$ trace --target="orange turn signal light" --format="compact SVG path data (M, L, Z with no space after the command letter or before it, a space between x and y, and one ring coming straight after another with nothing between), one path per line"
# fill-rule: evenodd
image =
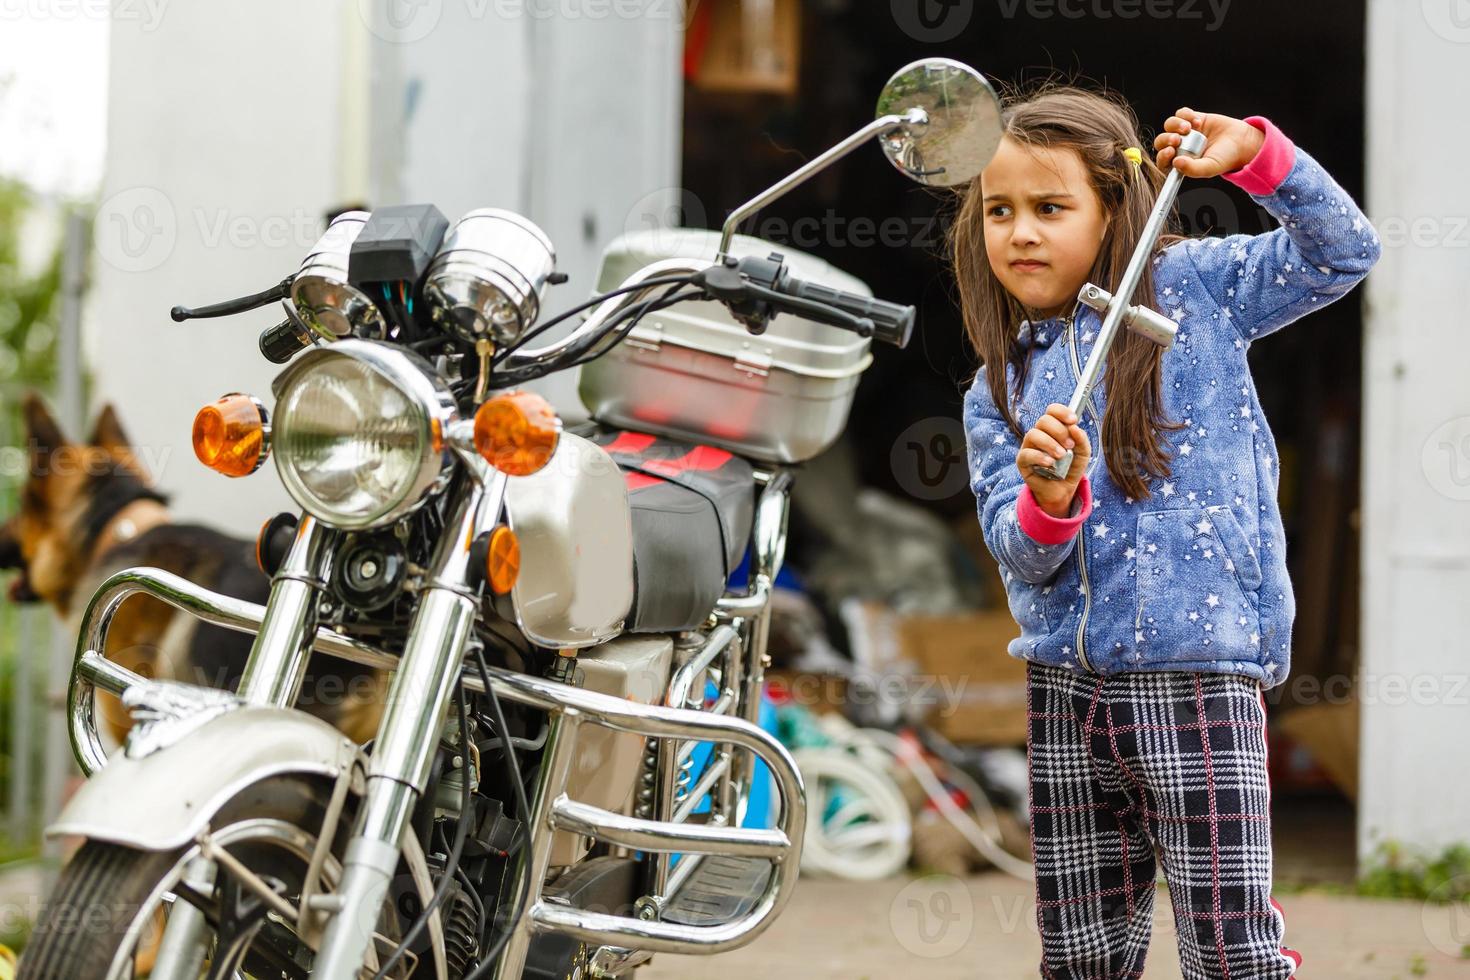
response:
M547 465L557 445L562 425L553 408L543 397L532 392L516 390L496 395L484 402L476 412L472 438L477 452L495 468L511 476L525 476L535 473Z
M243 477L255 472L269 455L269 427L267 413L259 401L250 395L232 393L201 409L195 417L192 432L192 443L197 457L206 466L226 476Z
M491 534L486 554L486 579L494 593L502 595L510 592L517 580L520 567L520 548L517 536L507 525L499 525Z

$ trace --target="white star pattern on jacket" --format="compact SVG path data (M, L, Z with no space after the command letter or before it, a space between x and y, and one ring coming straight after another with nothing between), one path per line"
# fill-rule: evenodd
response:
M1020 528L1014 505L1023 482L1015 467L1015 441L1003 416L991 402L983 368L966 395L964 416L971 481L986 545L1002 566L1010 607L1022 631L1008 651L1043 663L1106 674L1139 669L1214 670L1254 676L1268 687L1287 679L1295 605L1285 567L1285 541L1277 504L1279 455L1250 378L1248 351L1252 343L1351 291L1377 259L1381 246L1367 218L1307 153L1297 147L1293 166L1273 194L1254 196L1281 224L1271 233L1179 241L1153 257L1156 308L1180 325L1172 348L1162 356L1164 415L1182 427L1160 433L1169 472L1146 481L1150 493L1139 500L1113 483L1094 414L1084 411L1082 421L1097 454L1088 470L1094 506L1080 533L1053 545L1033 540ZM1029 368L1018 393L1017 418L1025 429L1050 402L1068 402L1077 374L1071 359L1096 339L1100 317L1084 307L1070 330L1053 318L1020 333ZM1018 391L1020 364L1005 365L1011 392ZM1106 407L1106 376L1093 397L1099 412ZM1084 607L1088 610L1081 651L1075 648ZM1078 554L1085 554L1089 587L1081 583Z

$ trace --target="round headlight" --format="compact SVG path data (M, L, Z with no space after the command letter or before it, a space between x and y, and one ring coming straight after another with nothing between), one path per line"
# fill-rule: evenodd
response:
M442 383L406 352L366 341L344 341L309 353L278 379L274 438L276 467L290 495L309 513L330 526L353 530L389 524L416 508L444 466L442 432L456 417L453 399Z

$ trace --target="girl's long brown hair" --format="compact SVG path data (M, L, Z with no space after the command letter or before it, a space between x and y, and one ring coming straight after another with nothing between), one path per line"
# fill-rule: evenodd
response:
M1151 144L1140 140L1136 117L1126 102L1105 93L1050 81L1026 91L1009 90L1002 97L1004 136L1026 147L1074 149L1080 156L1110 224L1088 279L1113 292L1135 249L1166 174L1155 166ZM983 197L978 175L964 191L949 239L966 335L986 371L989 393L1019 440L1025 435L1011 407L1025 384L1030 352L1018 342L1017 331L1027 312L995 278L985 251ZM1172 470L1158 433L1185 427L1168 419L1163 410L1161 347L1123 328L1110 348L1099 385L1105 385L1107 403L1102 422L1101 449L1112 481L1134 500L1149 499L1148 476L1167 478ZM1150 262L1145 268L1133 302L1152 304L1155 296ZM1124 148L1137 145L1144 157L1137 167L1124 156ZM1007 390L1007 363L1015 365L1018 380L1015 394ZM1161 235L1159 248L1180 236Z

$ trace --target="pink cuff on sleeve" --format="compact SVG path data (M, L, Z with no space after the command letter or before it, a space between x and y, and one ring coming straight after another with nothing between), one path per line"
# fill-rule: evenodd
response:
M1035 500L1029 486L1022 487L1017 503L1018 521L1023 531L1039 544L1048 545L1062 544L1073 537L1091 512L1092 501L1088 477L1084 475L1080 480L1074 497L1072 510L1075 515L1067 518L1056 518L1045 512Z
M1245 167L1220 175L1252 195L1272 195L1291 170L1295 161L1295 144L1268 119L1262 116L1252 116L1243 120L1267 134L1264 143L1253 159Z

